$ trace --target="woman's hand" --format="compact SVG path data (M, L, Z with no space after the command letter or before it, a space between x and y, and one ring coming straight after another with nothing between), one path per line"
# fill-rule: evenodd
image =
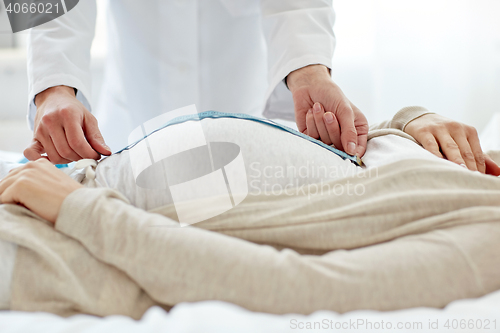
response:
M403 130L410 135L426 149L438 157L447 159L471 170L494 175L496 176L500 175L500 167L488 156L482 152L477 131L474 127L460 123L436 114L428 114L415 119L408 123Z
M500 176L500 167L487 155L482 152L477 132L475 128L449 119L436 114L428 114L415 119L407 124L404 131L410 135L426 149L438 157L447 159L471 170L496 176ZM334 122L336 125L336 117L331 113L325 111L321 104L317 103L313 107L319 111L308 110L307 119L308 123L315 124L316 128L323 128L328 131L326 124ZM334 146L340 145L340 140L332 140ZM313 127L308 125L308 129Z
M15 204L22 205L29 209L41 217L53 223L55 223L64 200L69 194L83 186L58 169L46 159L40 159L34 162L30 162L23 166L13 170L0 182L0 203L7 204Z

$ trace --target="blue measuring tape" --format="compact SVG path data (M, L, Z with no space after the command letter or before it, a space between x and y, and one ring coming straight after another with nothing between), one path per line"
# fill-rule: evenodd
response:
M353 163L359 166L363 166L363 163L359 157L350 155L331 146L327 145L322 142L288 127L277 123L268 119L264 119L253 116L247 114L229 113L214 111L207 111L196 114L180 116L169 121L157 129L119 151L116 153L120 153L133 147L138 143L154 133L170 126L190 121L201 120L207 118L233 118L253 121L265 124L277 128L302 138L320 146L334 153L345 160L349 160Z

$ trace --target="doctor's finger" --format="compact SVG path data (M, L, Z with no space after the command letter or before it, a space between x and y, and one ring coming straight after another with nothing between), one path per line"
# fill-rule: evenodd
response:
M342 146L345 152L351 155L355 155L357 150L357 133L354 122L354 115L352 110L349 106L345 105L336 111L336 116L340 125L341 133L341 138Z
M358 146L356 151L356 155L359 157L361 157L365 154L367 145L367 139L368 135L366 134L361 134L363 135L358 135Z
M342 147L341 141L340 138L340 128L337 120L334 114L330 112L326 112L323 117L326 124L326 127L329 134L330 139L334 147L338 149L338 148Z
M485 155L482 150L477 132L474 128L470 134L468 134L468 141L470 145L470 147L474 156L477 168L481 173L485 173L486 171L486 159Z
M50 134L52 141L54 144L56 150L61 157L68 160L73 161L77 161L81 159L81 155L80 157L69 145L67 141L67 138L64 130L62 131L56 131Z
M85 136L92 147L96 151L101 154L106 155L110 155L111 153L110 148L106 145L103 137L99 129L97 120L92 114L88 113L87 114L84 119L84 130Z
M72 150L76 153L82 158L88 159L92 159L96 160L100 158L100 155L92 147L85 137L84 132L81 125L77 123L67 123L65 130L67 141Z
M328 145L332 145L329 134L326 128L324 120L323 121L324 110L323 106L320 103L316 102L313 107L313 114L317 130L318 130L319 136L322 142Z
M26 158L31 161L37 160L37 159L41 158L45 151L42 144L37 140L33 139L32 143L25 149L23 153Z
M307 113L310 108L310 103L304 103L304 105L296 105L298 104L294 99L294 106L295 120L297 127L298 131L302 133L307 135L307 126L306 121L307 117Z
M69 163L69 161L65 159L60 156L55 148L51 138L48 133L48 129L44 126L40 126L37 130L35 135L35 139L39 141L43 147L43 149L47 154L49 160L54 164L62 164ZM62 131L62 127L52 129L53 132L57 130ZM43 158L40 155L39 158Z
M354 113L355 126L357 133L357 142L358 146L356 150L356 156L360 157L364 156L367 146L367 140L369 129L368 121L363 113L352 103L350 103L352 109Z
M306 115L306 127L305 134L315 139L319 139L319 134L317 130L314 118L312 111L312 109L309 109Z
M47 154L49 161L53 163L54 164L66 164L72 162L60 156L56 149L52 140L50 136L47 138L39 139L39 140L42 144Z

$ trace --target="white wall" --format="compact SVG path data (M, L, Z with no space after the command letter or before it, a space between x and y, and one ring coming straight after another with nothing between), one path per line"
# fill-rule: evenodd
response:
M496 0L357 0L334 0L337 17L335 29L338 40L333 71L334 78L354 104L364 111L371 122L387 119L400 108L407 105L421 105L454 119L470 123L481 130L494 112L500 111L500 1Z
M333 75L348 97L365 112L371 122L387 119L401 107L412 104L419 104L450 117L470 123L482 130L492 113L500 110L500 0L333 0L337 16L335 28L338 42L334 62ZM0 118L23 118L26 110L27 86L24 51L0 51ZM94 82L92 101L97 102L102 73L103 58L106 53L106 42L104 18L104 0L99 0L98 33L92 50ZM18 36L17 43L22 45L23 36Z

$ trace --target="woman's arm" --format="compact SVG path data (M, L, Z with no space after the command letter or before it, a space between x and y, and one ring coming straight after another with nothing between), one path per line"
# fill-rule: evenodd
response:
M396 129L408 134L427 150L439 157L447 159L457 164L464 166L470 170L493 175L500 176L500 167L487 155L482 152L477 130L473 127L447 118L434 113L420 106L412 106L406 107L397 112L391 120L383 122L370 126L370 131L386 129ZM323 122L327 122L328 118L335 118L332 114L323 110Z
M329 297L324 297L324 289L331 278L327 272L316 272L305 264L306 258L291 250L278 251L270 246L260 245L217 233L192 227L181 228L178 223L161 215L146 212L129 205L120 193L107 189L90 189L84 188L50 163L42 159L15 170L0 182L0 203L21 204L55 224L56 229L80 242L93 256L125 272L157 302L170 305L188 301L219 300L231 302L252 310L272 312L294 312L309 313L320 308L331 309L334 304ZM298 292L298 284L304 286Z
M434 113L421 106L410 106L401 109L394 115L392 119L380 123L374 124L369 127L370 131L381 129L386 129L391 128L400 130L405 131L406 126L412 121L421 117L428 114L434 114Z
M371 191L376 195L378 202L360 204L359 218L343 220L351 228L337 227L350 248L362 243L354 241L360 237L379 244L348 250L333 251L321 256L301 255L290 249L280 250L194 227L179 228L176 222L161 215L146 212L128 205L121 195L109 189L85 189L47 161L33 162L13 172L0 182L0 200L4 203L23 204L37 214L47 216L60 232L78 241L96 258L123 271L158 302L169 305L187 301L220 300L234 303L252 310L274 313L310 313L319 309L343 312L359 309L391 310L419 306L441 307L458 298L477 297L498 289L498 257L490 253L497 253L499 228L493 228L498 223L482 224L474 221L490 220L495 213L491 208L499 201L495 179L447 167L436 167L435 163L412 161L396 173L390 168L378 179L368 179ZM389 242L383 240L397 235L380 226L372 230L375 234L360 234L352 223L362 225L368 220L361 218L373 215L369 223L384 223L400 225L402 215L410 222L433 216L447 227L438 232L413 235ZM326 221L337 221L331 206L333 200L340 208L360 198L330 194L315 203L327 208L324 212ZM328 238L340 236L335 232L328 237L328 229L314 228L309 231L310 241L324 241L325 231ZM259 212L242 210L248 224ZM261 202L268 210L259 213L269 216L274 206L272 202ZM473 206L479 203L492 206L481 214ZM473 192L463 192L463 200L457 200L455 187ZM451 226L450 215L441 213L460 210ZM438 183L451 191L436 191L431 195L428 189L439 189ZM407 195L398 195L393 184L399 184L402 194L413 188ZM457 185L452 180L469 176L469 180ZM457 249L455 238L467 240ZM411 227L399 236L416 233ZM416 192L424 199L416 205ZM312 219L315 214L299 215L303 218ZM468 223L473 227L463 231L462 226ZM304 232L297 232L295 237L304 238ZM413 207L414 215L408 215L408 207ZM379 215L384 209L392 214ZM470 260L464 261L464 249ZM471 269L471 261L479 267ZM464 213L465 206L473 209ZM338 213L345 216L343 207ZM430 227L425 222L423 231ZM484 186L484 192L476 191Z

